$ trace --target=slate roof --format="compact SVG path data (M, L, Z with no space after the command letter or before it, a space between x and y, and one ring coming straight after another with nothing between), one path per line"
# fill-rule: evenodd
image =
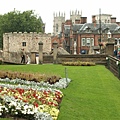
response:
M72 31L77 32L75 31L79 31L79 29L84 25L82 24L73 24L72 29ZM70 32L70 27L72 26L68 25L66 25L65 24L64 29L65 34L69 34Z
M93 23L84 23L86 24L82 24L84 25L80 28L78 33L85 33L83 32L87 29L85 28L90 28L91 31L96 32L97 32L100 27L100 24L95 23L97 24L96 25ZM114 30L120 25L118 25L115 23L101 23L101 28L103 30L107 29L108 28L109 29L111 33L115 31Z
M98 32L100 28L100 24L98 23L96 23L96 25L93 23L87 23L83 24L73 24L72 29L73 33L74 32L78 31L78 33L85 33L86 29L90 29L92 32L97 33L98 33ZM120 26L118 24L114 23L101 23L101 27L102 31L107 30L105 29L109 29L111 33L115 33L116 31L120 29ZM70 27L72 26L68 25L66 25L64 26L65 32L64 30L65 34L70 34Z
M75 24L72 26L72 30L76 32L76 31L80 31L78 30L85 24Z

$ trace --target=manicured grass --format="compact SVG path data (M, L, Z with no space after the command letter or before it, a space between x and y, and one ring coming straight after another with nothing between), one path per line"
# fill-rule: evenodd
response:
M36 72L52 74L57 74L61 76L61 77L65 77L65 68L67 68L68 76L72 81L68 87L67 89L60 90L63 92L64 96L60 105L60 113L58 117L58 120L119 120L120 116L120 82L110 71L105 68L106 67L101 65L93 66L67 66L47 64L48 65L0 65L0 70L10 70L15 71L32 72Z

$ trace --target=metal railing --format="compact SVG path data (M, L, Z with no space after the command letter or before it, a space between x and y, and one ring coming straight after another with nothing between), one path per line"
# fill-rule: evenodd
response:
M108 55L110 56L106 57L107 65L106 67L117 77L120 79L120 60L118 58Z

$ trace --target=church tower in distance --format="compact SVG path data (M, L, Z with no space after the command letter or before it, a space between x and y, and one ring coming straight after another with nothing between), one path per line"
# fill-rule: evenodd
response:
M53 35L55 36L59 34L62 30L62 23L65 23L65 13L60 13L60 11L58 15L57 13L55 14L54 12L53 17L54 17L53 22Z

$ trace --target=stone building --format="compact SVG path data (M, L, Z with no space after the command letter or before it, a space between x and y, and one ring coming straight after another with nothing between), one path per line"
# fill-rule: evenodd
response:
M62 27L62 23L66 22L65 21L65 13L60 13L59 11L59 16L56 12L56 14L54 13L53 27L53 35L55 36L59 34L57 33L60 33L62 29L61 25Z
M21 49L25 49L24 50L26 53L27 55L28 53L31 58L31 60L34 64L35 60L35 57L36 55L39 51L39 47L38 43L41 42L43 42L43 53L47 54L48 53L51 51L51 34L42 33L38 33L34 32L29 33L23 32L25 33L19 32L20 33L15 32L13 33L7 33L3 34L3 57L5 61L20 62L20 55Z
M73 25L77 19L78 20L81 21L82 13L82 11L80 14L80 12L76 10L77 11L70 11L70 20L72 20Z

